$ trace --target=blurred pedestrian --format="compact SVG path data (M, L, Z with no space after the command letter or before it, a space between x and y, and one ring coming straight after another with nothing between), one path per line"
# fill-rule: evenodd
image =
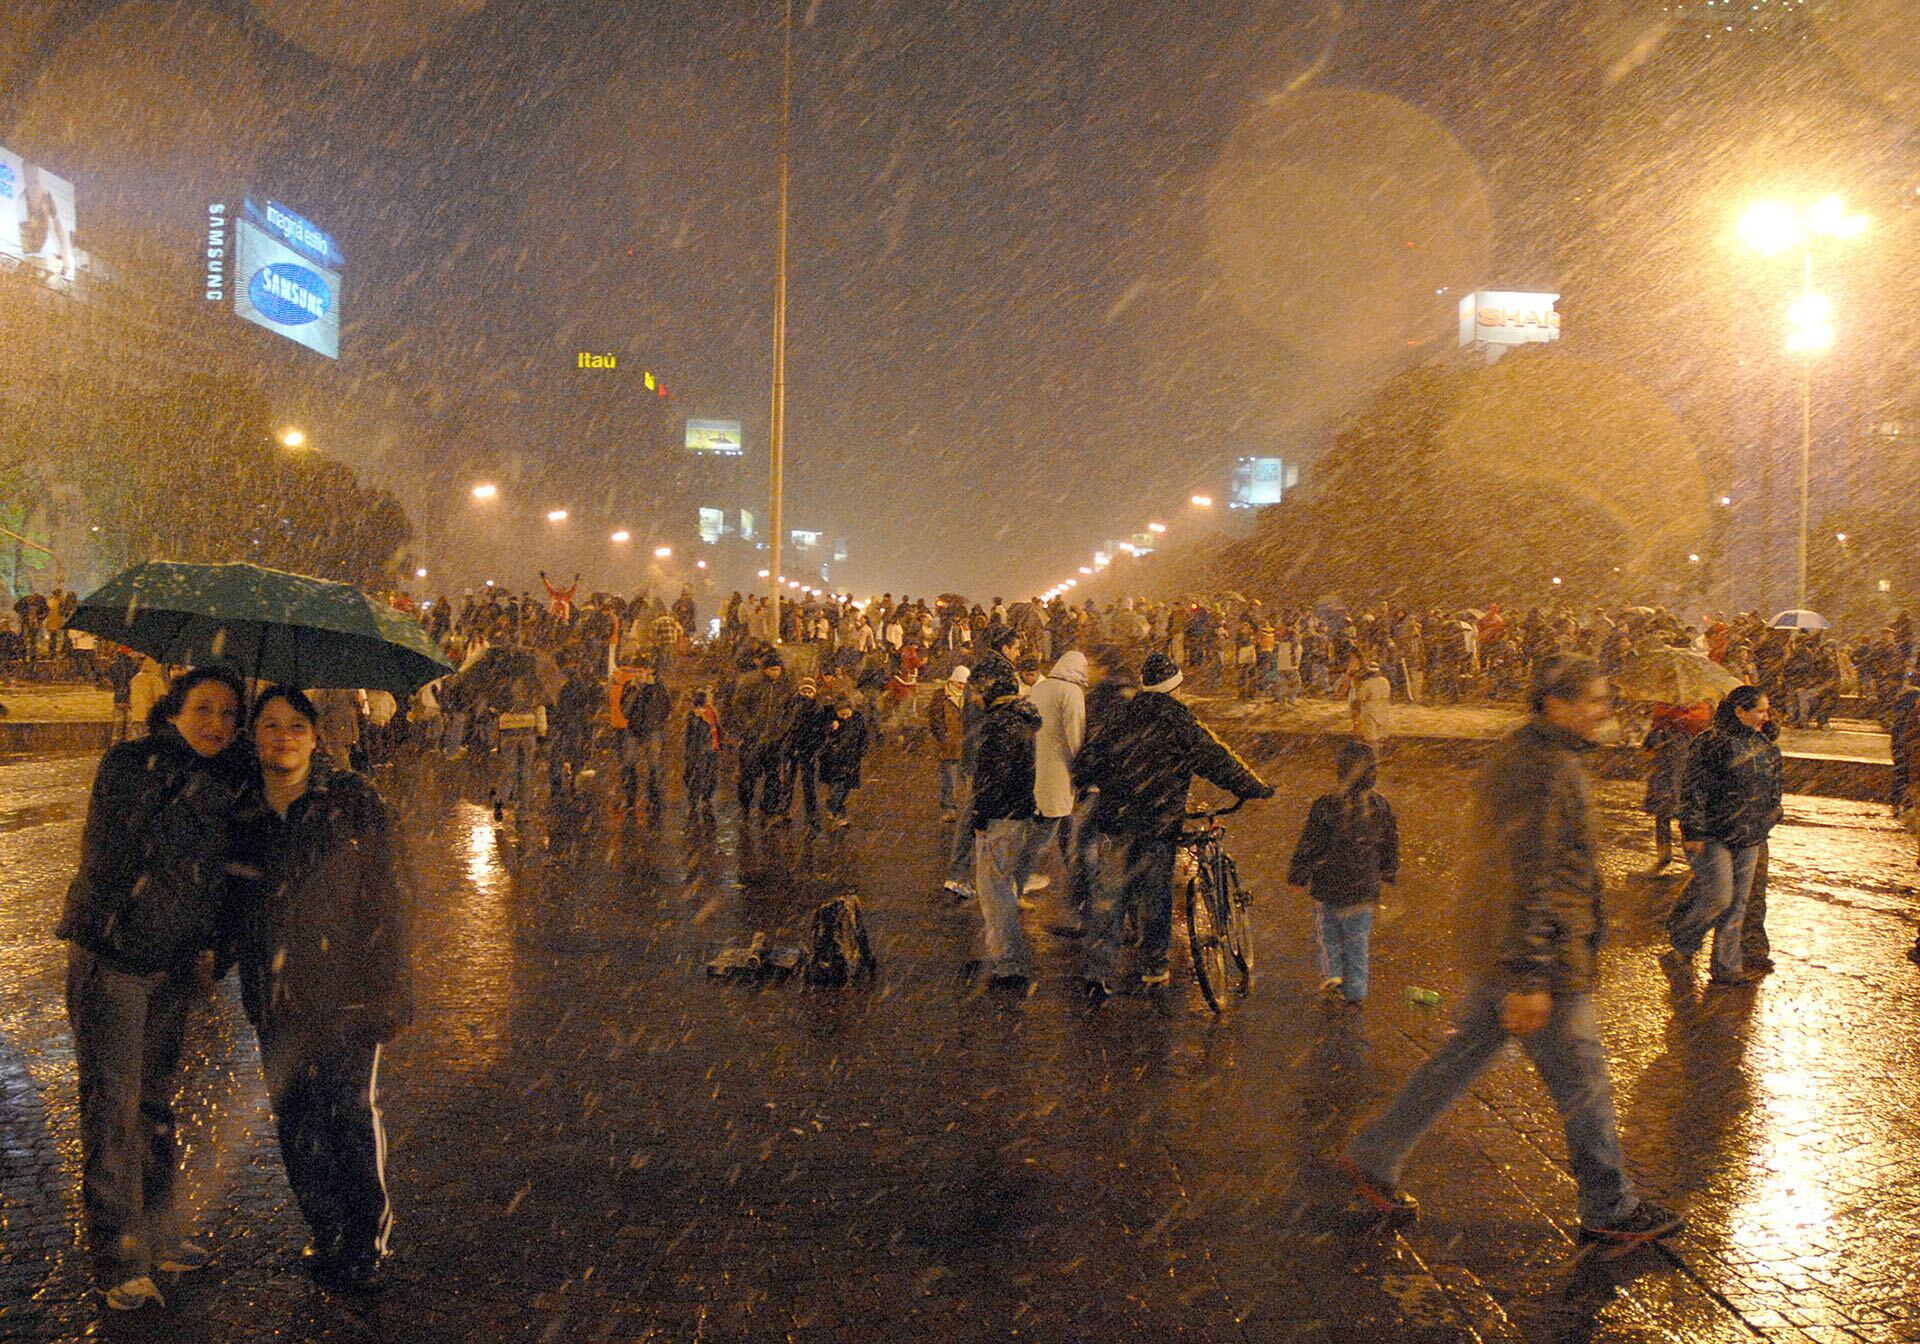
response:
M993 987L1030 995L1033 986L1034 962L1032 947L1020 923L1018 862L1034 812L1035 739L1041 716L1020 694L1017 681L998 678L983 683L980 693L986 709L981 724L969 826L974 836L975 888L982 917L985 964Z
M1711 724L1711 712L1707 701L1692 705L1656 704L1653 708L1650 726L1641 746L1653 756L1641 809L1654 818L1656 856L1650 873L1658 875L1673 861L1673 820L1680 807L1681 780L1688 752L1694 739Z
M535 679L530 675L520 675L509 682L496 722L498 741L495 781L490 793L495 822L503 820L506 806L514 805L518 822L521 809L531 801L533 768L540 741L546 736L548 725L546 706L540 697ZM321 727L325 731L325 712L322 708Z
M829 827L842 830L849 825L847 813L849 796L861 784L862 764L867 745L868 727L866 717L857 711L849 697L842 693L835 695L831 703L835 717L820 756L820 779L828 788L826 807Z
M683 782L687 811L690 818L697 812L711 820L713 811L713 797L717 787L721 738L718 715L709 690L697 688L693 693L683 735Z
M1534 666L1529 721L1502 740L1479 773L1473 834L1480 838L1475 865L1462 887L1456 920L1459 949L1471 980L1450 1036L1408 1079L1385 1112L1355 1133L1339 1160L1364 1200L1387 1217L1416 1217L1417 1202L1397 1187L1402 1165L1425 1132L1499 1055L1510 1038L1518 1038L1557 1103L1579 1195L1582 1243L1627 1245L1667 1238L1683 1226L1684 1218L1636 1196L1624 1171L1605 1058L1592 1000L1603 923L1597 837L1588 775L1580 757L1602 738L1611 720L1610 687L1597 662L1578 656L1554 656Z
M666 735L671 712L671 696L658 681L653 663L637 664L621 701L621 713L626 725L619 744L622 763L620 780L623 805L630 811L637 808L641 770L645 771L649 819L656 825L663 819L666 781Z

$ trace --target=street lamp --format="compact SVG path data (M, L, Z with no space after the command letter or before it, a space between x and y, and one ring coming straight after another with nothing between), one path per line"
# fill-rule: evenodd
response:
M1166 533L1167 529L1166 525L1156 522L1150 522L1147 526L1149 532L1158 535Z
M611 535L610 539L613 543L620 544L624 544L630 542L630 533L624 529L614 531Z
M1189 499L1192 506L1205 509L1213 507L1213 501L1210 495L1195 494Z
M565 508L550 510L546 516L548 522L553 523L561 523L566 521L569 515Z
M653 553L656 559L670 559L673 553L671 546L663 545L655 548Z
M473 486L471 493L474 500L484 502L494 500L498 494L498 487L491 483L482 483Z
M1754 203L1741 216L1737 230L1748 247L1765 257L1801 250L1803 289L1789 309L1788 352L1802 357L1802 433L1799 478L1800 512L1797 551L1797 608L1807 606L1807 551L1811 441L1811 378L1813 357L1835 344L1833 304L1813 291L1813 256L1815 244L1824 239L1853 239L1864 235L1869 225L1865 215L1850 212L1839 195L1826 194L1802 208L1771 201Z
M415 577L419 579L424 579L428 577L428 570L424 567L417 567L415 571Z
M306 443L306 437L300 429L293 427L287 427L280 433L280 442L289 449L298 449Z

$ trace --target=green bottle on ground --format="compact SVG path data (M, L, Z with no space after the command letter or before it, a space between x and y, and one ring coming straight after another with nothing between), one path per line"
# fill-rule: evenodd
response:
M1435 990L1418 986L1410 985L1405 989L1407 1000L1411 1004L1429 1007L1437 1006L1441 1001L1441 995Z

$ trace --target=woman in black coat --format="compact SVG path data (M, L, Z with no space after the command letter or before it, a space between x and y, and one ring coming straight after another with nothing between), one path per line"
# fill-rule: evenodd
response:
M184 1239L176 1218L173 1189L177 1165L173 1107L185 1020L196 990L195 963L216 941L233 805L246 774L243 753L236 747L244 686L230 671L208 668L191 671L174 684L149 715L149 736L112 747L98 765L82 839L82 857L55 934L70 943L66 995L78 1070L85 1220L96 1278L113 1309L128 1310L163 1301L151 1273L191 1271L207 1262L206 1249Z
M315 751L317 712L301 691L275 688L260 695L251 723L259 769L234 817L234 889L224 947L239 962L243 1004L256 1029L289 1183L313 1231L312 1273L327 1288L365 1290L375 1287L392 1220L384 1173L386 1142L377 1096L382 1047L413 1019L409 931L395 824L387 807L364 776L334 769Z

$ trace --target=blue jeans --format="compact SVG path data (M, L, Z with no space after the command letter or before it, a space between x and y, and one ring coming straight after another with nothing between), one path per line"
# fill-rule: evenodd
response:
M1706 840L1697 856L1688 857L1693 876L1668 926L1675 951L1689 958L1701 947L1710 928L1713 934L1712 975L1724 979L1738 974L1743 964L1741 941L1747 905L1760 852L1760 845L1732 849L1718 841Z
M943 880L971 885L974 878L975 835L971 828L970 815L972 793L970 781L962 774L956 805L958 815L949 844L947 869Z
M1343 996L1350 1002L1362 1001L1367 995L1369 942L1374 913L1372 905L1337 907L1315 901L1315 916L1318 964L1322 978L1336 978L1342 981Z
M537 745L537 738L534 730L512 730L501 733L499 745L499 765L500 783L497 794L502 801L522 806L531 800L530 783Z
M1097 837L1089 857L1091 866L1082 976L1085 980L1112 984L1127 912L1136 909L1141 935L1138 964L1143 975L1167 970L1171 929L1172 875L1175 845L1170 839L1103 835Z
M1017 862L1016 876L1023 892L1028 878L1032 876L1040 866L1047 846L1056 841L1061 819L1035 816L1026 823L1027 831Z
M1630 1215L1639 1203L1623 1170L1604 1052L1590 994L1553 994L1550 1019L1543 1029L1520 1040L1561 1113L1573 1175L1578 1183L1580 1215L1584 1226L1609 1225ZM1371 1178L1390 1187L1398 1185L1403 1162L1425 1132L1495 1059L1509 1038L1500 1023L1504 988L1493 980L1473 984L1457 1012L1454 1034L1409 1077L1385 1112L1360 1130L1348 1143L1345 1154Z
M985 960L991 976L1032 975L1034 967L1033 953L1019 919L1017 867L1027 832L1027 822L1023 819L990 820L985 830L975 835L975 887L983 921Z
M943 811L954 811L959 805L959 799L963 782L962 763L958 760L941 760L937 763L940 795L940 806Z

